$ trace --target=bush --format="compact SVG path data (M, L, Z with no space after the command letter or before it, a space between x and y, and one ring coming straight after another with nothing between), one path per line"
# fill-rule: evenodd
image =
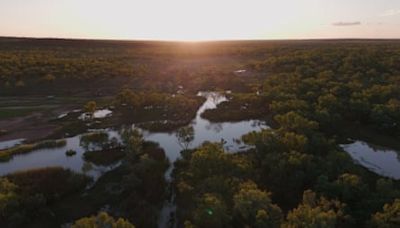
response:
M76 151L71 149L72 150L68 150L64 153L66 153L66 156L72 156L76 155L77 152Z
M10 160L11 160L14 155L23 154L31 152L35 150L47 148L55 148L62 147L66 145L66 140L48 140L44 141L32 144L25 144L21 145L11 148L0 151L0 162L6 162Z

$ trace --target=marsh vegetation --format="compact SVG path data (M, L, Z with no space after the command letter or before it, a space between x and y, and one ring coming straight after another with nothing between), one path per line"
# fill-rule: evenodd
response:
M1 38L0 43L0 208L0 227L58 227L70 223L74 227L90 226L97 221L104 221L111 226L118 224L124 227L275 227L397 227L399 219L400 179L400 42L395 40L254 41L207 42L201 43L25 39Z

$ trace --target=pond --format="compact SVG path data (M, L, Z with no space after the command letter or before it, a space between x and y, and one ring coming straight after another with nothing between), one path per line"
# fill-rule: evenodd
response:
M47 167L54 166L59 166L81 173L83 173L96 179L106 172L115 167L118 163L108 166L99 166L86 162L83 158L83 154L85 150L80 144L80 139L82 135L78 135L73 137L65 138L67 144L63 147L57 148L48 148L36 150L30 153L14 156L14 158L8 162L0 163L0 175L4 175L18 171L30 169ZM65 152L68 150L73 150L77 152L77 154L73 156L66 156ZM108 131L110 138L118 136L117 132L113 131Z
M252 131L259 131L264 128L268 127L263 121L253 120L235 122L213 123L201 117L201 114L206 110L215 108L218 104L227 100L225 96L215 92L201 92L197 95L206 97L206 100L201 107L197 111L195 119L193 119L190 125L194 130L194 139L190 145L190 148L194 148L200 145L205 141L216 142L224 141L224 146L227 152L236 152L240 150L248 149L248 147L239 141L242 135L246 134ZM146 131L143 131L146 140L158 142L163 149L164 149L169 160L172 164L176 159L180 157L180 152L182 149L174 132L170 133L154 133ZM171 165L168 172L166 174L166 178L169 179L173 166Z
M340 145L352 158L355 162L370 170L371 171L380 175L398 180L400 179L400 151L396 151L385 147L378 146L361 141L356 141L350 144L346 144Z
M83 154L85 150L80 144L81 134L73 137L65 138L66 142L66 146L59 148L40 149L27 154L17 155L11 160L5 163L0 163L0 175L8 174L16 171L53 166L60 166L80 173L84 173L95 178L96 178L114 166L108 167L98 166L84 161ZM218 93L212 92L201 92L197 95L206 97L206 102L197 110L196 118L192 121L191 126L193 126L195 137L190 147L195 147L206 141L218 142L224 139L226 149L231 152L246 148L245 146L236 142L242 135L254 130L260 130L264 127L268 127L264 123L256 120L244 121L233 123L212 123L200 117L203 110L215 108L217 104L226 101L226 97ZM169 160L172 164L179 156L182 149L174 132L170 133L156 133L142 130L145 139L157 142L164 149ZM23 139L4 141L0 143L2 149L11 147L22 142ZM120 138L118 131L107 129L106 131L110 137ZM111 110L99 110L99 116L104 117L111 114ZM69 157L64 154L68 150L73 150L78 153L74 156ZM169 179L173 167L171 166L166 174L166 178Z

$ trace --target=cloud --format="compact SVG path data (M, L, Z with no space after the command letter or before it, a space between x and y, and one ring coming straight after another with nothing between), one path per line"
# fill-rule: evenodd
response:
M331 25L335 26L356 26L361 25L361 22L359 21L356 21L352 22L336 22Z
M386 17L391 16L400 15L400 9L390 9L392 10L387 10L379 16L383 17Z

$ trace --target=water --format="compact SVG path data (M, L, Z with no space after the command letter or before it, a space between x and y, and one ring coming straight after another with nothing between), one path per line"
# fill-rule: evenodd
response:
M201 117L201 114L208 109L214 109L220 103L227 100L226 97L215 92L201 92L197 95L202 96L207 98L204 104L197 111L195 119L191 122L190 126L192 126L194 130L194 139L188 148L194 148L200 146L204 141L217 142L221 142L222 139L226 142L224 146L228 152L238 152L236 151L247 149L246 145L240 143L238 144L236 139L240 139L242 135L246 134L252 131L259 131L267 126L264 122L257 120L242 121L238 122L213 123ZM179 144L175 133L152 133L147 131L143 131L145 139L148 140L158 142L165 151L168 158L171 163L175 162L180 156L180 152L182 148ZM170 180L170 171L172 171L173 167L172 164L165 177Z
M73 170L80 173L84 173L96 179L106 172L117 166L118 164L111 166L97 166L93 164L85 162L83 158L84 149L79 144L81 135L73 137L66 138L67 143L65 147L60 148L42 149L26 154L14 156L12 160L6 163L0 163L0 175L4 175L15 171L52 166L59 166ZM206 98L206 100L198 110L195 117L190 124L194 130L194 139L189 148L197 147L205 141L216 142L225 141L224 147L229 152L235 152L249 148L237 141L241 136L251 131L257 131L267 127L265 123L257 120L251 120L232 123L228 122L224 123L212 123L207 120L202 118L201 115L206 109L214 109L220 103L227 100L225 96L215 92L200 92L198 95ZM173 164L180 156L181 147L175 133L156 133L143 130L144 139L156 142L164 149L167 157L171 163L171 165L165 174L166 181L171 181L171 173L173 169ZM174 213L176 209L174 201L174 193L171 198L164 203L159 221L159 227L168 227L170 219L175 217ZM112 114L112 110L105 109L94 112L94 118L103 118ZM111 130L107 130L110 137L120 138L117 131ZM70 149L75 150L77 154L71 157L66 156L65 152Z
M202 92L198 94L207 98L204 104L197 110L196 118L192 121L191 125L194 129L195 137L190 147L196 147L205 141L209 141L218 142L222 139L226 140L225 148L230 151L237 151L245 145L235 143L233 139L239 139L242 135L254 130L259 130L263 127L266 127L264 123L255 120L247 121L243 121L235 123L212 123L200 117L200 115L204 110L215 108L217 104L227 100L225 97L217 93L209 92ZM40 149L27 154L17 155L10 161L5 163L0 163L0 175L8 174L16 171L37 168L52 166L59 166L70 169L74 171L82 173L82 167L86 164L82 157L85 150L79 145L81 134L73 137L65 138L67 143L66 146L59 148ZM153 133L143 130L144 139L158 142L165 151L170 162L173 163L180 155L181 148L175 133ZM0 148L3 149L11 147L21 143L24 139L17 139L0 142ZM96 111L99 118L112 114L110 110L105 109ZM106 130L110 137L120 138L118 132L114 130ZM66 156L65 152L70 149L75 150L77 154L71 157ZM92 176L98 176L100 172L92 171L85 173ZM98 167L96 165L94 170L106 171L105 167ZM166 174L166 178L169 180L172 166Z
M106 172L114 168L117 164L109 166L98 166L84 161L83 156L85 149L80 146L80 140L81 134L73 137L65 138L66 142L66 146L59 148L49 148L41 149L25 154L15 156L8 162L0 163L0 175L4 175L18 171L30 169L47 167L54 166L58 166L75 171L79 173L83 173L96 179ZM68 150L73 150L77 152L77 154L73 156L66 156L65 152ZM116 131L108 131L110 137L119 137Z
M377 146L361 141L356 141L350 144L340 145L353 159L357 163L370 170L371 171L380 175L398 180L400 179L400 151L396 151L388 148Z
M62 119L68 115L68 113L62 113L64 114L60 114L57 118L58 119Z
M120 163L118 162L110 166L97 166L93 164L85 162L83 158L84 149L79 144L81 135L66 138L67 146L60 148L42 149L26 154L14 156L12 160L6 163L0 163L0 175L8 174L16 171L34 168L39 168L53 166L59 166L73 170L80 173L84 173L96 179L106 172L118 166ZM205 103L198 110L195 117L190 124L194 130L194 139L189 148L195 148L205 141L218 142L225 141L224 146L227 152L235 152L249 148L241 143L234 139L240 139L241 136L251 131L257 131L268 127L265 123L257 120L242 121L238 122L212 123L207 120L202 118L201 115L206 109L214 109L220 103L227 100L225 96L215 92L201 92L197 95L206 97ZM350 144L340 145L353 158L355 162L380 175L396 179L400 179L400 160L399 156L400 152L386 148L376 146L360 141L356 141ZM165 151L167 157L171 163L171 165L165 174L165 178L171 182L171 173L173 169L173 164L180 156L181 147L175 133L156 133L143 130L144 139L157 142ZM173 193L170 198L165 202L160 214L159 227L176 227L176 224L169 222L175 219L176 206L174 202L175 195ZM8 148L18 144L22 143L23 139L17 139L0 142L0 149ZM96 111L95 118L103 118L112 114L111 110L104 109ZM115 137L119 139L120 137L117 131L107 129L110 138ZM70 149L75 150L77 154L71 157L66 156L65 152ZM73 110L77 112L81 110Z
M9 148L22 144L25 139L23 138L19 139L17 139L9 140L1 142L0 143L0 150L8 149Z
M268 126L263 122L256 120L243 121L232 123L228 122L222 123L213 123L201 117L201 114L208 109L214 109L218 104L227 100L225 96L215 92L201 92L197 95L206 97L206 101L198 110L195 118L190 125L194 128L194 139L189 148L195 148L205 141L216 142L221 142L222 139L225 143L224 146L227 152L238 152L236 151L247 149L245 145L238 143L236 139L240 139L242 135L252 131L261 131L262 128L267 128ZM178 140L175 133L153 133L145 132L145 139L158 142L165 151L168 158L172 164L167 171L165 175L166 179L170 181L173 168L173 164L180 156L180 152L182 149L178 143ZM163 228L172 226L173 228L177 225L170 221L176 221L175 213L176 207L174 200L175 195L172 193L171 199L167 200L164 204L159 219L159 227Z

